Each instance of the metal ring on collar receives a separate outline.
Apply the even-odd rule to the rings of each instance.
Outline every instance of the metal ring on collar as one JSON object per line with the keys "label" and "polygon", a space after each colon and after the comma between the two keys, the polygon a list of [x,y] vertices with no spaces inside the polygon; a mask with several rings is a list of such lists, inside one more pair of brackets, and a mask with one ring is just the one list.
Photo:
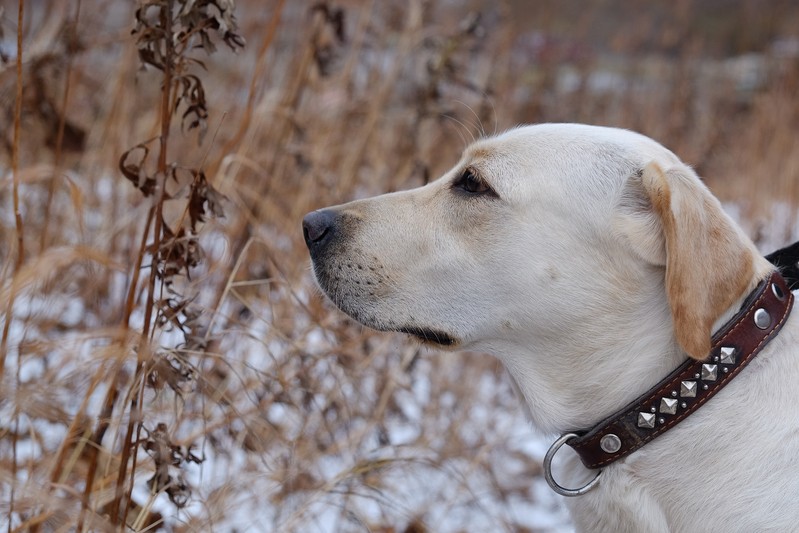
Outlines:
{"label": "metal ring on collar", "polygon": [[591,490],[598,485],[602,472],[598,472],[596,476],[584,486],[576,489],[570,489],[563,487],[556,482],[552,474],[551,467],[552,460],[560,448],[571,439],[578,437],[576,433],[567,433],[563,435],[552,444],[545,455],[543,463],[545,479],[551,488],[557,493],[561,495],[571,497],[583,495]]}

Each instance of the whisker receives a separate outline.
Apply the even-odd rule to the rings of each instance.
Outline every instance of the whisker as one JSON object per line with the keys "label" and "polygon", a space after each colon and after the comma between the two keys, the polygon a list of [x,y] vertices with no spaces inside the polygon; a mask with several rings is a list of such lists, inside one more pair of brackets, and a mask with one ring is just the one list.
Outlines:
{"label": "whisker", "polygon": [[482,121],[480,117],[474,110],[470,105],[460,100],[455,99],[455,102],[463,106],[475,117],[476,121],[476,125],[478,130],[480,134],[480,138],[486,138],[486,133],[483,126]]}
{"label": "whisker", "polygon": [[463,149],[470,144],[461,130],[464,129],[469,132],[469,133],[472,138],[472,143],[476,140],[470,129],[464,123],[453,116],[446,114],[442,114],[443,117],[448,119],[456,123],[462,127],[462,129],[455,128],[461,138],[463,145]]}

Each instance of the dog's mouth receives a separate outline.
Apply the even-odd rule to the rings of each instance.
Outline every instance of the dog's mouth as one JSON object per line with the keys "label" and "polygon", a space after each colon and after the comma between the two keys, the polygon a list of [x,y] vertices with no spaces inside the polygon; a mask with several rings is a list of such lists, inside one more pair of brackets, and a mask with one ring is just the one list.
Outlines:
{"label": "dog's mouth", "polygon": [[455,338],[444,332],[436,330],[423,328],[411,327],[404,327],[397,330],[397,331],[411,335],[427,343],[435,344],[440,346],[451,347],[455,346],[458,342]]}
{"label": "dog's mouth", "polygon": [[[345,280],[339,272],[344,264],[351,271],[354,265],[345,262],[330,266],[324,261],[313,258],[314,273],[319,287],[339,309],[361,324],[379,331],[394,331],[410,335],[426,343],[440,347],[453,348],[459,345],[459,339],[439,329],[412,325],[400,326],[403,322],[387,318],[386,308],[391,308],[385,302],[375,297],[371,291],[367,297],[365,288],[370,285],[373,290],[382,282],[382,278],[370,277],[365,269],[356,264],[357,270],[349,273]],[[375,270],[370,267],[369,271]]]}

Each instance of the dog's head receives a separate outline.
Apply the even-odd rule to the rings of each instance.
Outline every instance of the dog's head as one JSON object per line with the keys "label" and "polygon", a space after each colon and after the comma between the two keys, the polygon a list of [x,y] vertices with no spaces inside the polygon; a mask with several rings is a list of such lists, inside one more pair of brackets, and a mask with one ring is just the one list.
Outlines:
{"label": "dog's head", "polygon": [[[679,344],[688,356],[705,358],[714,324],[769,270],[751,242],[723,212],[718,202],[690,169],[671,152],[649,138],[625,130],[568,124],[546,124],[519,128],[470,145],[457,165],[435,182],[413,190],[380,196],[313,212],[302,223],[319,285],[338,307],[363,324],[376,329],[405,332],[441,346],[477,349],[501,354],[525,352],[525,357],[545,359],[565,372],[602,346],[637,345],[632,337],[646,330],[632,324],[666,330],[657,340]],[[532,371],[507,356],[504,360],[521,373]],[[553,364],[554,353],[571,355]]]}

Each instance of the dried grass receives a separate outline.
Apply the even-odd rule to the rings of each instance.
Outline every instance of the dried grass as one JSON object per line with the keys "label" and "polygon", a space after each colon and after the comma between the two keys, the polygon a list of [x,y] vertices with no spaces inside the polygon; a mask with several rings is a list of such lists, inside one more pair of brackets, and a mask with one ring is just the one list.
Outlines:
{"label": "dried grass", "polygon": [[[580,121],[632,128],[657,138],[695,166],[765,247],[797,237],[795,209],[799,196],[799,15],[789,2],[705,2],[656,3],[638,9],[614,0],[596,8],[574,1],[448,3],[350,0],[335,3],[239,1],[235,30],[226,0],[217,0],[214,20],[174,15],[184,2],[159,0],[136,16],[133,5],[107,0],[71,0],[50,9],[22,0],[24,34],[17,32],[11,8],[0,9],[0,110],[8,127],[0,138],[2,340],[0,374],[0,519],[8,531],[125,530],[425,531],[546,530],[564,520],[540,485],[539,456],[504,374],[494,360],[477,354],[432,354],[399,337],[372,333],[333,310],[312,285],[298,220],[312,208],[422,184],[444,172],[471,138],[525,122]],[[240,46],[239,32],[250,43],[208,56],[186,44]],[[183,28],[174,48],[165,47],[159,24]],[[171,23],[159,8],[174,5]]]}

